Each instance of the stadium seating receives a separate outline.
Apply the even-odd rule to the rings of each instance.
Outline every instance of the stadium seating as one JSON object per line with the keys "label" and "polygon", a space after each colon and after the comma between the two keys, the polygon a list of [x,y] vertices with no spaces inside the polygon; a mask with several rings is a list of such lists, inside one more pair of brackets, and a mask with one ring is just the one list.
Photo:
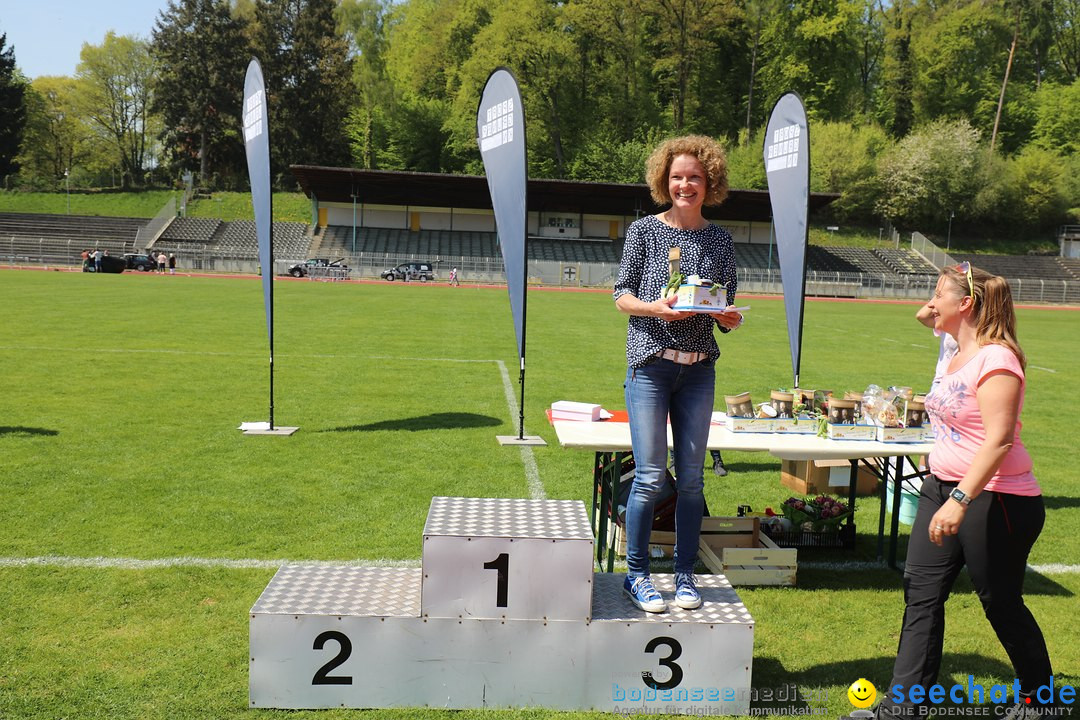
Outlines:
{"label": "stadium seating", "polygon": [[952,254],[953,258],[959,262],[968,261],[973,265],[986,271],[1007,278],[1054,280],[1072,280],[1076,279],[1057,256],[1015,256],[975,254]]}
{"label": "stadium seating", "polygon": [[157,240],[172,243],[197,243],[205,245],[211,245],[214,235],[222,224],[221,220],[213,218],[183,218],[177,217],[169,224]]}

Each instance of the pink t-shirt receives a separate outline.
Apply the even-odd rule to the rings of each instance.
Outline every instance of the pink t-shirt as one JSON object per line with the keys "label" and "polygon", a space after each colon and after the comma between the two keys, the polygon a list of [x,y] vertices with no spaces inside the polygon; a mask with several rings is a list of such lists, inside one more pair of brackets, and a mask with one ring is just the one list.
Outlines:
{"label": "pink t-shirt", "polygon": [[979,349],[975,356],[954,372],[945,372],[936,387],[926,398],[926,407],[934,433],[935,443],[929,458],[929,464],[934,474],[944,481],[955,482],[962,480],[977,451],[987,440],[976,396],[979,385],[994,371],[1005,370],[1020,378],[1022,386],[1012,446],[996,472],[985,486],[986,490],[1025,496],[1041,495],[1041,490],[1032,472],[1032,459],[1020,439],[1021,424],[1019,420],[1026,383],[1024,373],[1016,356],[1006,346],[989,344]]}

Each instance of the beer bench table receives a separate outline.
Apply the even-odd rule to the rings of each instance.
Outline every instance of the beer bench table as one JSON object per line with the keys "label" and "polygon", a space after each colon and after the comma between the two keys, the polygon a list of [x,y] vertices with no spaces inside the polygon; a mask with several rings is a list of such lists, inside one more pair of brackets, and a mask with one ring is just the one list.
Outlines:
{"label": "beer bench table", "polygon": [[[733,433],[723,425],[712,424],[707,449],[725,451],[764,451],[782,460],[849,460],[851,468],[848,496],[849,507],[854,511],[857,476],[860,460],[881,478],[877,552],[879,560],[883,560],[887,480],[893,479],[897,488],[903,487],[903,481],[917,476],[903,473],[903,458],[929,454],[934,444],[930,442],[912,443],[889,443],[854,440],[835,440],[802,434],[756,433]],[[593,499],[591,516],[596,538],[596,560],[602,570],[606,553],[608,573],[614,568],[615,547],[610,540],[610,510],[614,505],[623,457],[632,450],[629,423],[608,421],[590,422],[554,420],[552,424],[562,447],[595,452]],[[896,568],[897,541],[901,492],[894,492],[888,561],[889,568]],[[855,525],[853,516],[847,526],[850,537],[854,539]],[[875,458],[883,459],[881,468],[869,461]],[[668,446],[672,445],[669,427]]]}

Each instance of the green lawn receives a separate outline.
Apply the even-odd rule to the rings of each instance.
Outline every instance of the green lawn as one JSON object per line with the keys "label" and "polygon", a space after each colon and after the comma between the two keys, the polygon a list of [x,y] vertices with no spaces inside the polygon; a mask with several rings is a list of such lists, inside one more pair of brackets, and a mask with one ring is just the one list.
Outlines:
{"label": "green lawn", "polygon": [[[498,362],[509,368],[517,395],[515,342],[505,290],[410,284],[277,282],[274,380],[277,423],[302,428],[291,438],[243,437],[235,428],[243,420],[266,420],[268,347],[258,280],[0,270],[0,304],[7,309],[0,346],[0,450],[4,471],[0,494],[0,718],[355,718],[356,712],[291,713],[247,710],[247,612],[274,570],[183,566],[135,569],[18,563],[21,558],[42,558],[419,561],[423,522],[432,495],[528,497],[521,451],[496,445],[493,435],[514,433]],[[788,683],[827,694],[830,717],[849,713],[845,688],[860,676],[884,686],[895,651],[902,607],[900,575],[887,569],[801,568],[798,587],[739,590],[756,620],[754,686],[776,688]],[[530,292],[525,431],[542,435],[549,444],[533,451],[547,497],[589,500],[591,455],[560,448],[542,410],[554,400],[572,399],[622,408],[625,326],[606,293]],[[1031,364],[1023,430],[1048,502],[1047,523],[1030,562],[1074,564],[1080,556],[1080,490],[1068,415],[1059,410],[1063,390],[1080,386],[1075,311],[1022,309],[1019,334]],[[914,304],[807,302],[801,385],[859,390],[869,383],[927,388],[936,353],[933,336],[913,320]],[[783,308],[778,300],[753,298],[745,327],[723,338],[717,393],[750,390],[756,399],[791,382]],[[951,601],[943,680],[971,675],[989,684],[1013,675],[969,585],[962,582]],[[1071,638],[1080,573],[1032,575],[1028,601],[1042,624],[1061,681],[1077,685],[1080,651]],[[789,494],[779,483],[779,461],[762,454],[730,453],[731,476],[706,479],[707,500],[714,514],[733,513],[738,504],[775,505]],[[800,554],[801,561],[873,560],[877,507],[873,500],[860,503],[857,549]],[[415,712],[366,711],[362,717],[547,718],[547,712]]]}

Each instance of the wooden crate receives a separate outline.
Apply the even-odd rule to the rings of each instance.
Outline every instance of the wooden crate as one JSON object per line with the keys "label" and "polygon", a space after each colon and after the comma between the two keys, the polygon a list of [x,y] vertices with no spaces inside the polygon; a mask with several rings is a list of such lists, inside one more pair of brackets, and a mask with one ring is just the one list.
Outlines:
{"label": "wooden crate", "polygon": [[725,575],[732,585],[795,585],[797,569],[797,549],[779,548],[767,535],[763,533],[758,536],[759,547],[712,547],[704,535],[699,546],[699,557],[712,572]]}
{"label": "wooden crate", "polygon": [[[759,530],[759,519],[755,517],[704,517],[702,521],[701,534],[701,541],[714,548],[753,548],[758,546]],[[655,547],[664,553],[664,557],[673,557],[676,532],[653,530],[650,536],[650,553]],[[626,552],[625,535],[622,527],[616,529],[616,553],[624,557]]]}

